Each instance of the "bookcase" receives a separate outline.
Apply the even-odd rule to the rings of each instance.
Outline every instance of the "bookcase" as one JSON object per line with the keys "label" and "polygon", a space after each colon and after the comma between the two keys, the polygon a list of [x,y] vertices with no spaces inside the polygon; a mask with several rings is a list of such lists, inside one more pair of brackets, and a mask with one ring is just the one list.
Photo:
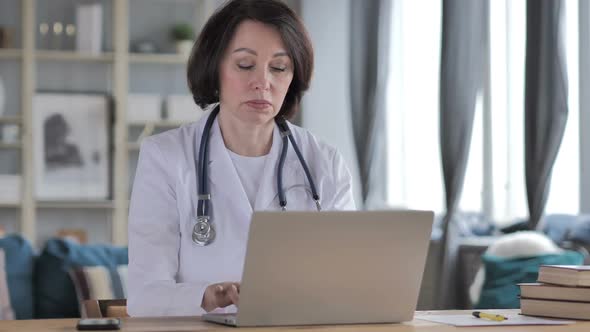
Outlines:
{"label": "bookcase", "polygon": [[[218,0],[0,0],[0,25],[13,27],[13,48],[0,48],[0,74],[5,84],[6,104],[4,114],[0,115],[0,126],[17,125],[20,129],[18,142],[0,143],[0,173],[20,174],[20,201],[15,204],[0,204],[0,224],[9,232],[19,232],[38,247],[60,227],[73,227],[87,230],[91,242],[108,242],[118,245],[125,245],[127,241],[127,221],[130,193],[140,145],[136,138],[139,132],[157,132],[180,126],[179,122],[164,120],[132,125],[126,121],[128,96],[135,93],[187,94],[185,71],[187,58],[175,52],[169,39],[170,25],[180,21],[189,21],[197,34],[206,20],[223,1]],[[36,198],[34,169],[33,98],[37,92],[46,90],[68,92],[95,91],[107,94],[113,102],[113,119],[110,132],[110,197],[104,200],[41,201]],[[61,49],[56,49],[44,40],[40,32],[40,24],[54,21],[75,22],[75,5],[81,3],[101,3],[103,12],[103,29],[102,52],[98,54],[79,53],[75,49],[75,41],[60,43]],[[134,43],[147,38],[159,47],[158,53],[134,53]],[[299,1],[285,1],[297,11]],[[93,234],[103,235],[93,240]]]}

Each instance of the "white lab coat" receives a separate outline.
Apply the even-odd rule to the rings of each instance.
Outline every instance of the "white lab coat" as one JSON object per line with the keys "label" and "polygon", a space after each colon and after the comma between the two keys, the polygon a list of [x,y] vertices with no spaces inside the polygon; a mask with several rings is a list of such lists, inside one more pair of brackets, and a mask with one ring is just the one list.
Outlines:
{"label": "white lab coat", "polygon": [[[127,311],[132,316],[159,316],[200,315],[205,312],[200,306],[205,288],[212,283],[228,281],[240,281],[244,262],[246,245],[251,215],[253,211],[224,143],[217,120],[213,124],[209,143],[210,159],[209,175],[211,199],[211,218],[217,233],[215,241],[206,247],[197,246],[192,240],[192,230],[196,219],[197,201],[196,161],[202,133],[209,111],[198,122],[146,138],[142,143],[131,198],[129,216],[129,261],[127,286],[128,294]],[[324,210],[355,210],[351,185],[351,176],[340,154],[333,148],[319,141],[306,130],[290,124],[291,130],[312,174]],[[283,172],[283,185],[285,189],[288,210],[316,210],[305,174],[290,144]],[[271,150],[264,167],[264,173],[255,201],[254,210],[280,210],[276,185],[278,163],[282,144],[279,132],[275,125]],[[235,311],[235,307],[231,306],[222,311]]]}

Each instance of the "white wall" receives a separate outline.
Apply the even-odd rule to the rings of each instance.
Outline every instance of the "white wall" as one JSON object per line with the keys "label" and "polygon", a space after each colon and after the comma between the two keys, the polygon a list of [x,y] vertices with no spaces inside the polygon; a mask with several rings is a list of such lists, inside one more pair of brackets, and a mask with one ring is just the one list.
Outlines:
{"label": "white wall", "polygon": [[350,73],[349,37],[350,15],[350,0],[301,0],[301,16],[311,36],[315,54],[315,67],[310,89],[303,98],[302,105],[302,125],[328,144],[336,147],[343,156],[353,176],[354,181],[355,199],[358,208],[361,201],[359,174],[351,124],[349,91]]}

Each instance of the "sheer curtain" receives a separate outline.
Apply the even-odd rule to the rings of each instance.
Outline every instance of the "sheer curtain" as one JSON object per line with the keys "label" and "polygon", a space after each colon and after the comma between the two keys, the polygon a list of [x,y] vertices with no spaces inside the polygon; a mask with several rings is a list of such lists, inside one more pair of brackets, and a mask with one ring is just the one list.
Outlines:
{"label": "sheer curtain", "polygon": [[[387,135],[388,205],[400,208],[429,209],[439,213],[444,212],[444,194],[439,155],[438,103],[441,19],[441,2],[428,0],[402,0],[393,2],[390,49],[390,62],[386,107]],[[482,213],[501,227],[528,217],[524,170],[524,100],[526,21],[526,0],[495,0],[490,2],[490,73],[488,94],[491,117],[484,117],[483,95],[478,96],[474,117],[472,138],[461,200],[458,207],[460,211]],[[578,213],[580,208],[580,126],[584,126],[580,121],[578,75],[578,0],[565,0],[564,15],[565,50],[568,76],[568,99],[569,115],[563,139],[554,167],[545,213]],[[484,179],[484,174],[491,174],[491,179]],[[483,187],[487,180],[491,184],[489,188]],[[487,125],[491,133],[484,136]],[[486,205],[492,208],[488,211],[483,211]],[[490,148],[488,152],[484,148],[486,143]],[[486,197],[484,190],[490,191]]]}

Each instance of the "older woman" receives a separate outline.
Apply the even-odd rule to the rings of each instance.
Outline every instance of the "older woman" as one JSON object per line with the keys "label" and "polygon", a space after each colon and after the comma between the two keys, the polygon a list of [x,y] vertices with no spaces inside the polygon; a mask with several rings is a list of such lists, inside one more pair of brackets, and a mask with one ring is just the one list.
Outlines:
{"label": "older woman", "polygon": [[333,210],[354,209],[350,174],[339,153],[333,148],[319,141],[311,133],[288,122],[297,109],[304,91],[308,88],[313,68],[313,51],[307,32],[294,12],[281,2],[273,0],[233,0],[218,10],[206,23],[193,49],[187,71],[189,87],[197,104],[208,112],[197,122],[147,138],[142,143],[130,206],[129,231],[128,313],[134,316],[197,315],[212,311],[234,311],[239,302],[239,288],[251,215],[254,210]]}

